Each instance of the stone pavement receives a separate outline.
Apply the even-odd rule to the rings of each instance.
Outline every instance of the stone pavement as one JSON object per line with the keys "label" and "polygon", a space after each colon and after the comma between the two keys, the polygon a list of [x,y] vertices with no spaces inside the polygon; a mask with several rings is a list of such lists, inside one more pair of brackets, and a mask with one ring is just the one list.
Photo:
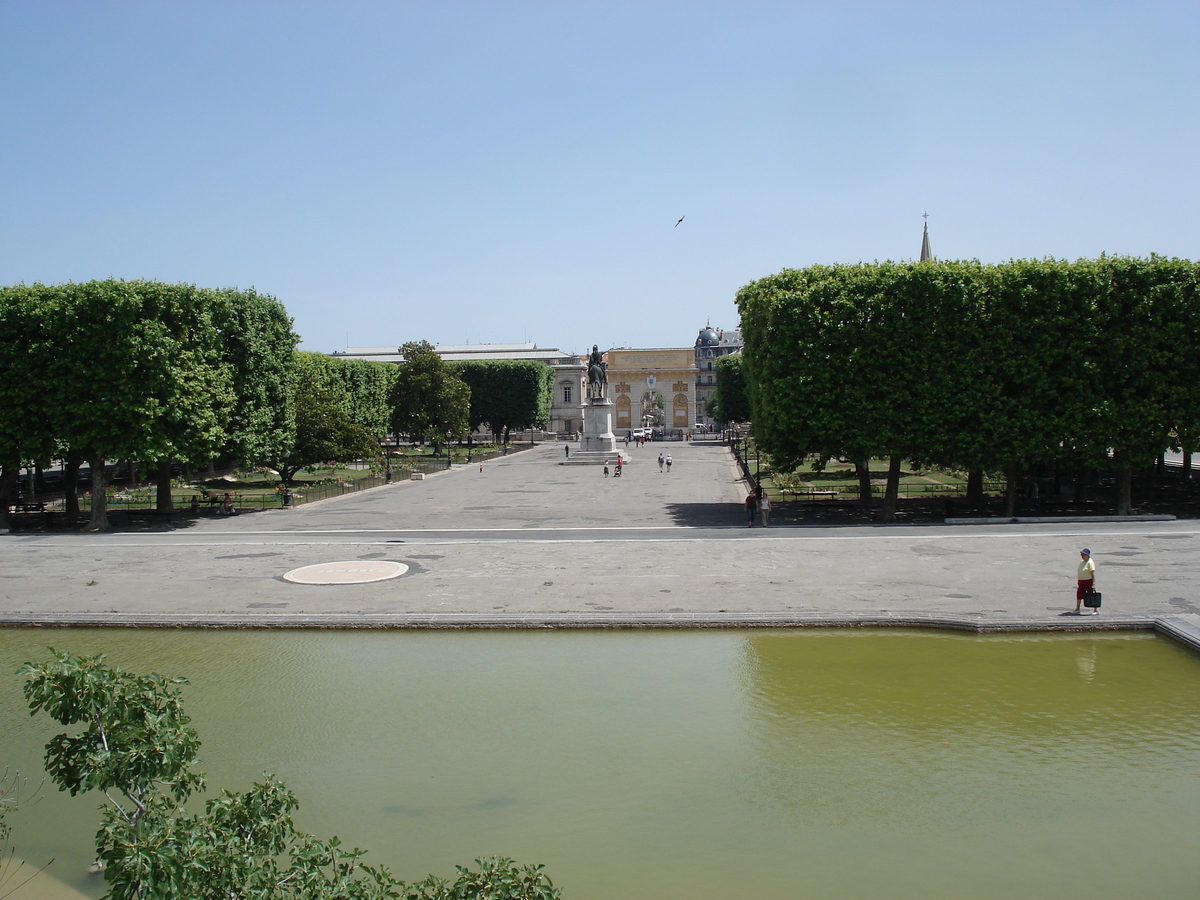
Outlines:
{"label": "stone pavement", "polygon": [[[741,505],[745,492],[726,447],[672,442],[631,450],[623,478],[604,478],[599,467],[562,466],[562,445],[548,444],[478,465],[287,510],[271,510],[230,518],[205,518],[171,531],[103,534],[14,534],[0,537],[0,624],[102,624],[400,626],[919,624],[978,629],[1152,627],[1161,620],[1200,638],[1200,522],[1065,522],[1020,524],[746,528]],[[286,571],[320,562],[390,560],[409,567],[403,577],[366,584],[308,585],[284,581]],[[1080,546],[1092,548],[1105,607],[1097,617],[1061,616],[1074,607],[1074,571]],[[672,453],[675,470],[660,474],[656,461],[659,451]]]}

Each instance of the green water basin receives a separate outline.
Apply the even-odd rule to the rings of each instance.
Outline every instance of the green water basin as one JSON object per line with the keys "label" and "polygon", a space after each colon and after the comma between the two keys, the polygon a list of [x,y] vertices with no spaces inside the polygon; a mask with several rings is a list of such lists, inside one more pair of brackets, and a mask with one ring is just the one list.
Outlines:
{"label": "green water basin", "polygon": [[[0,629],[0,763],[40,779],[42,746],[57,729],[48,718],[28,716],[14,672],[22,662],[47,658],[46,647],[106,655],[119,668],[188,677],[185,698],[203,741],[202,760],[212,786],[243,790],[264,771],[274,772],[299,795],[299,827],[371,850],[369,858],[411,881],[487,854],[543,863],[569,900],[682,900],[686,898],[1194,898],[1200,895],[1200,657],[1167,640],[1141,633],[1088,636],[980,636],[910,631],[272,632]],[[12,816],[14,848],[23,859],[56,862],[12,899],[58,897],[63,887],[98,897],[104,885],[86,874],[102,797],[69,797],[48,786],[43,799]]]}

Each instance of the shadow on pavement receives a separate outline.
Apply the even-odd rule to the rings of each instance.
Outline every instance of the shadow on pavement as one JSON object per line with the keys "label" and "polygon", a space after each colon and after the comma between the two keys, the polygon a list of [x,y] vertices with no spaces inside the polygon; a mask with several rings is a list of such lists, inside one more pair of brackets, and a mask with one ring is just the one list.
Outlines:
{"label": "shadow on pavement", "polygon": [[[112,532],[162,532],[182,530],[193,527],[201,522],[218,517],[210,510],[195,512],[185,508],[177,510],[168,516],[148,510],[109,510],[108,517]],[[13,513],[10,520],[12,533],[68,533],[83,532],[90,519],[86,512],[76,517],[69,517],[61,511]],[[257,514],[267,510],[252,508],[243,508],[238,511],[238,517]]]}
{"label": "shadow on pavement", "polygon": [[745,524],[742,504],[713,502],[707,503],[666,503],[666,511],[675,526],[720,526]]}

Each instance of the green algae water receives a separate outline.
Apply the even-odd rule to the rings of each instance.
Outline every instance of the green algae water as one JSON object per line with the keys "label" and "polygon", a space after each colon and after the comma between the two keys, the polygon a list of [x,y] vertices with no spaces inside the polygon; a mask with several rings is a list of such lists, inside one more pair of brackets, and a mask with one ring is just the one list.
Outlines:
{"label": "green algae water", "polygon": [[[46,659],[45,646],[107,654],[113,666],[189,677],[185,698],[203,741],[202,766],[213,786],[243,789],[264,770],[275,772],[299,795],[299,826],[371,850],[369,858],[411,881],[487,854],[543,863],[569,900],[681,900],[685,898],[1195,898],[1200,892],[1200,658],[1169,641],[1144,634],[1081,636],[978,636],[908,631],[476,632],[263,632],[0,629],[0,763],[40,778],[42,745],[56,730],[48,718],[27,715],[14,672],[23,661]],[[98,819],[96,795],[71,798],[49,788],[44,799],[12,817],[17,855],[54,864],[12,899],[60,897],[63,885],[97,897],[104,888],[85,874]]]}

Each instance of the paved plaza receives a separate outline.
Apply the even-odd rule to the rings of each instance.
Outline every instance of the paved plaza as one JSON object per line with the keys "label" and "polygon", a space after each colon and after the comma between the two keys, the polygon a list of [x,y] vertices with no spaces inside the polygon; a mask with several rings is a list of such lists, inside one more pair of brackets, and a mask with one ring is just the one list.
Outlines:
{"label": "paved plaza", "polygon": [[[762,624],[958,622],[981,627],[1084,627],[1145,623],[1164,617],[1200,626],[1200,521],[823,527],[796,521],[768,529],[746,527],[741,505],[746,491],[726,447],[715,444],[669,443],[632,450],[622,478],[604,477],[599,467],[561,465],[564,445],[548,444],[477,465],[295,508],[199,519],[186,528],[93,535],[18,533],[0,537],[0,623],[351,625],[418,625]],[[366,569],[376,560],[402,564],[402,576],[363,584],[302,584],[283,578],[294,569],[325,563],[350,563]],[[1105,601],[1101,616],[1061,616],[1074,607],[1074,570],[1082,546],[1092,548]],[[658,452],[672,453],[673,472],[659,472]]]}

